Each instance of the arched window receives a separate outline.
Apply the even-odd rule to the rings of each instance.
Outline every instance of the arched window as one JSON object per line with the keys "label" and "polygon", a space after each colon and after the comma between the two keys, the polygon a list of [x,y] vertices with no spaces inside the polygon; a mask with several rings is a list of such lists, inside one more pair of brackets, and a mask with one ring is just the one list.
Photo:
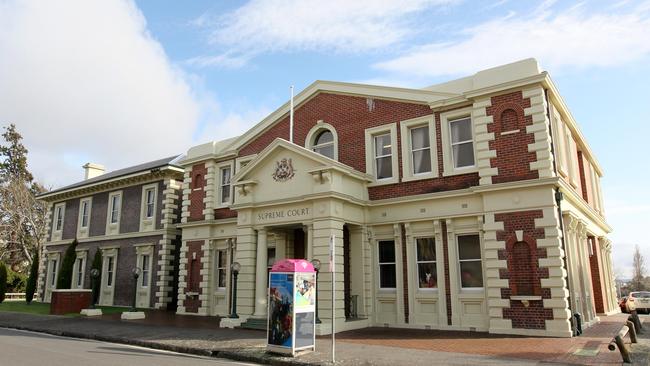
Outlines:
{"label": "arched window", "polygon": [[334,138],[332,133],[328,130],[324,130],[319,132],[315,140],[313,145],[312,150],[320,154],[328,157],[334,159]]}
{"label": "arched window", "polygon": [[518,124],[518,117],[516,111],[510,108],[505,110],[501,114],[500,118],[501,124],[501,131],[503,132],[508,131],[515,130],[519,127]]}
{"label": "arched window", "polygon": [[335,129],[330,125],[319,121],[309,132],[305,142],[305,146],[315,152],[332,159],[338,160],[338,141]]}
{"label": "arched window", "polygon": [[196,174],[192,183],[193,183],[193,188],[197,189],[198,188],[203,188],[204,184],[203,183],[203,176],[200,174]]}
{"label": "arched window", "polygon": [[527,242],[519,241],[512,246],[512,256],[511,281],[514,281],[515,295],[522,296],[534,295],[534,289],[535,277],[534,273],[535,269],[532,265],[531,251]]}

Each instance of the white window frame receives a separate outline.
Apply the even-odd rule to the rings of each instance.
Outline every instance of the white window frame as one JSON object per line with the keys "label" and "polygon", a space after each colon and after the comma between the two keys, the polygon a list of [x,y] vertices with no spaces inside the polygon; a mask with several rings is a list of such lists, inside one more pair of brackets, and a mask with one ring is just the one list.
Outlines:
{"label": "white window frame", "polygon": [[[395,123],[388,124],[368,129],[365,130],[366,169],[366,173],[367,173],[375,177],[375,181],[368,186],[374,186],[398,183],[400,173],[398,167],[398,157],[399,151],[397,143],[397,124]],[[392,177],[377,180],[375,148],[375,137],[380,135],[390,134],[391,142],[391,159]]]}
{"label": "white window frame", "polygon": [[[461,232],[463,231],[455,233],[454,237],[456,249],[456,264],[458,276],[458,286],[461,291],[477,291],[484,290],[486,285],[485,268],[485,262],[483,252],[483,241],[480,233],[474,231],[470,232]],[[462,283],[462,279],[461,262],[476,262],[476,261],[480,262],[481,266],[481,271],[483,287],[463,287]],[[479,241],[479,247],[480,259],[460,259],[460,244],[458,238],[458,237],[462,236],[477,236]]]}
{"label": "white window frame", "polygon": [[322,131],[328,131],[332,133],[333,137],[333,142],[331,143],[333,147],[333,155],[332,159],[339,161],[338,146],[338,135],[335,128],[331,125],[320,120],[319,120],[314,127],[311,128],[306,137],[304,146],[308,149],[315,152],[317,151],[313,150],[318,147],[324,147],[327,145],[317,146],[315,145],[315,141]]}
{"label": "white window frame", "polygon": [[[155,230],[156,227],[155,222],[156,214],[158,210],[158,182],[155,182],[142,186],[141,200],[140,223],[140,231],[142,232]],[[147,214],[148,209],[147,194],[152,191],[153,193],[153,215],[148,217]]]}
{"label": "white window frame", "polygon": [[[148,288],[150,286],[151,276],[152,255],[149,253],[144,253],[140,255],[140,265],[141,271],[140,287],[144,288]],[[145,263],[145,258],[147,259],[147,263]]]}
{"label": "white window frame", "polygon": [[250,155],[243,156],[235,159],[235,171],[233,174],[234,177],[234,173],[238,173],[240,171],[245,168],[246,165],[256,158],[257,154],[252,154]]}
{"label": "white window frame", "polygon": [[[72,288],[83,289],[85,284],[85,268],[87,265],[87,250],[76,250],[76,259],[73,268],[73,281]],[[83,261],[81,262],[82,267],[79,269],[79,260]],[[79,279],[81,280],[79,284]]]}
{"label": "white window frame", "polygon": [[[79,204],[79,213],[77,229],[77,238],[87,238],[89,235],[89,230],[91,217],[92,205],[92,197],[88,197],[80,199]],[[84,203],[87,209],[86,215],[87,219],[87,225],[83,227],[83,217],[84,219],[83,211]]]}
{"label": "white window frame", "polygon": [[565,127],[565,123],[559,111],[552,105],[552,118],[554,133],[554,150],[556,155],[558,171],[565,178],[569,176],[567,154],[566,138]]}
{"label": "white window frame", "polygon": [[[117,191],[109,193],[107,206],[106,229],[106,235],[112,235],[119,234],[120,229],[121,213],[123,203],[123,199],[122,191]],[[113,197],[117,197],[115,196],[119,197],[119,204],[117,208],[117,222],[112,222],[113,202]]]}
{"label": "white window frame", "polygon": [[[474,120],[472,117],[472,107],[468,107],[440,113],[441,127],[441,135],[443,158],[443,176],[448,176],[478,172],[476,145],[476,135],[475,131]],[[456,168],[454,163],[453,154],[453,149],[451,139],[451,130],[450,123],[457,120],[466,118],[469,118],[472,131],[472,143],[474,154],[474,165],[470,166]]]}
{"label": "white window frame", "polygon": [[[402,159],[402,182],[417,180],[434,178],[438,177],[437,137],[436,133],[434,115],[420,117],[407,120],[400,122],[401,147]],[[411,132],[412,129],[420,128],[427,126],[429,129],[429,134],[430,144],[429,148],[431,164],[431,172],[417,173],[413,172],[414,165]]]}
{"label": "white window frame", "polygon": [[[64,221],[65,217],[66,203],[62,202],[54,205],[53,213],[52,232],[52,236],[51,240],[54,241],[58,240],[62,240],[62,234],[65,222]],[[58,226],[60,221],[60,227]]]}
{"label": "white window frame", "polygon": [[567,147],[567,153],[569,176],[569,182],[574,188],[578,188],[579,180],[580,182],[579,174],[579,170],[577,150],[577,142],[573,139],[571,130],[567,124],[565,124],[565,136]]}
{"label": "white window frame", "polygon": [[107,255],[106,258],[106,287],[108,288],[112,288],[115,282],[115,278],[116,256],[112,255]]}
{"label": "white window frame", "polygon": [[49,261],[49,279],[48,277],[49,283],[49,287],[52,289],[56,289],[57,282],[58,278],[60,262],[60,258],[56,257],[58,258],[51,258]]}
{"label": "white window frame", "polygon": [[[215,270],[214,273],[214,282],[216,291],[225,292],[226,288],[228,285],[228,252],[226,248],[216,248],[214,254],[215,252],[214,265]],[[224,286],[219,286],[219,276],[222,270],[224,274],[225,282]],[[219,261],[222,255],[225,259],[225,267],[219,267]]]}
{"label": "white window frame", "polygon": [[[215,182],[217,198],[217,208],[222,208],[229,207],[233,202],[234,189],[233,188],[233,178],[235,174],[235,167],[233,161],[228,161],[218,164],[216,167],[217,176],[215,178],[216,182]],[[231,169],[230,170],[230,184],[228,185],[229,193],[229,201],[222,201],[222,191],[223,187],[221,183],[222,171],[227,168]]]}
{"label": "white window frame", "polygon": [[[376,239],[376,249],[377,277],[377,287],[379,291],[396,291],[398,286],[398,270],[397,261],[398,257],[397,252],[397,243],[395,239]],[[395,287],[382,287],[381,280],[381,265],[393,265],[395,268]],[[393,241],[394,253],[394,262],[380,262],[380,253],[379,246],[380,242],[390,242]]]}
{"label": "white window frame", "polygon": [[[428,236],[418,236],[413,239],[414,251],[415,268],[416,282],[415,284],[418,291],[438,291],[439,286],[438,281],[439,281],[438,274],[438,257],[437,244],[436,240],[435,235],[430,235]],[[419,264],[427,264],[432,262],[436,267],[436,287],[431,288],[429,287],[420,287],[420,283],[419,281],[420,277],[419,268]],[[435,260],[431,261],[422,261],[418,260],[418,247],[417,243],[418,239],[433,239],[433,247],[435,255]]]}

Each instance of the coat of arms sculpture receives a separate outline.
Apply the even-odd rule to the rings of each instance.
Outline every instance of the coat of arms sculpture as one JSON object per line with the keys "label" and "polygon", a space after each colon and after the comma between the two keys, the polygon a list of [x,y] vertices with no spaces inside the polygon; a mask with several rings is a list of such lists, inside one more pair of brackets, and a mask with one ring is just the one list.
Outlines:
{"label": "coat of arms sculpture", "polygon": [[276,161],[276,169],[272,176],[275,181],[280,182],[284,182],[290,180],[295,174],[291,159],[284,158],[279,161]]}

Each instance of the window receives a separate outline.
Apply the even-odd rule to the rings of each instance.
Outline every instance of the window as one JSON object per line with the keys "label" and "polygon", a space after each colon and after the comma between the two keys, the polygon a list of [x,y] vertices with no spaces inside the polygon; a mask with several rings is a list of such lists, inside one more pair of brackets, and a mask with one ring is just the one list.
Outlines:
{"label": "window", "polygon": [[395,249],[394,241],[378,241],[378,253],[379,275],[379,285],[380,289],[396,289],[396,272]]}
{"label": "window", "polygon": [[145,192],[145,203],[146,201],[145,216],[147,218],[153,218],[155,210],[155,188],[148,188]]}
{"label": "window", "polygon": [[375,158],[375,170],[377,179],[385,179],[393,177],[392,166],[392,148],[391,137],[390,133],[381,135],[375,136],[374,135]]}
{"label": "window", "polygon": [[432,167],[430,147],[429,128],[428,126],[419,127],[410,129],[412,164],[412,174],[422,174],[431,172]]}
{"label": "window", "polygon": [[52,259],[51,262],[51,268],[50,283],[51,287],[55,287],[56,285],[57,263],[57,259]]}
{"label": "window", "polygon": [[330,158],[334,159],[334,137],[331,131],[327,130],[323,130],[319,132],[314,141],[312,149],[315,152]]}
{"label": "window", "polygon": [[474,153],[471,118],[467,117],[462,118],[449,121],[450,127],[453,164],[454,168],[473,167],[475,163],[474,160]]}
{"label": "window", "polygon": [[90,201],[88,200],[82,200],[81,203],[80,213],[81,217],[80,223],[80,227],[84,228],[88,228],[89,218],[89,209]]}
{"label": "window", "polygon": [[229,203],[231,198],[231,187],[230,183],[231,179],[231,166],[227,166],[220,169],[220,203],[225,204]]}
{"label": "window", "polygon": [[437,288],[437,272],[436,261],[435,242],[434,238],[416,238],[416,260],[419,283],[419,288],[424,289],[432,289]]}
{"label": "window", "polygon": [[55,209],[55,231],[61,231],[63,227],[63,211],[65,206],[61,205],[57,205]]}
{"label": "window", "polygon": [[118,194],[110,196],[110,222],[111,224],[118,223],[119,221],[120,207],[120,200],[121,196]]}
{"label": "window", "polygon": [[457,238],[461,286],[463,288],[478,288],[483,287],[483,281],[481,257],[480,239],[478,235],[459,235]]}
{"label": "window", "polygon": [[76,261],[76,267],[77,271],[76,276],[77,280],[76,281],[76,287],[79,288],[83,288],[84,265],[84,258],[77,258]]}
{"label": "window", "polygon": [[195,190],[202,189],[204,185],[203,182],[203,178],[202,174],[196,174],[192,182],[193,183],[193,187]]}
{"label": "window", "polygon": [[142,278],[141,287],[148,287],[149,283],[150,269],[149,271],[150,263],[150,255],[148,254],[144,254],[141,256],[142,260],[141,259],[142,263],[141,262],[142,270]]}
{"label": "window", "polygon": [[222,289],[226,288],[227,272],[227,255],[226,250],[219,250],[216,252],[217,256],[215,263],[217,264],[216,269],[217,273],[216,274],[216,281],[217,289]]}
{"label": "window", "polygon": [[113,258],[112,256],[107,258],[107,286],[110,287],[113,285],[114,263],[114,256]]}

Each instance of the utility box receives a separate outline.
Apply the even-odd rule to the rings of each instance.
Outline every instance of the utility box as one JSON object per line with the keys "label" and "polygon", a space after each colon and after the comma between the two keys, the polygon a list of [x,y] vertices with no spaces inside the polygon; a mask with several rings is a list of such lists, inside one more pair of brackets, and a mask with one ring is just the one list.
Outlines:
{"label": "utility box", "polygon": [[267,329],[267,351],[295,356],[298,351],[315,350],[316,274],[312,264],[308,261],[303,259],[288,259],[276,262],[271,269],[269,276],[268,322]]}

